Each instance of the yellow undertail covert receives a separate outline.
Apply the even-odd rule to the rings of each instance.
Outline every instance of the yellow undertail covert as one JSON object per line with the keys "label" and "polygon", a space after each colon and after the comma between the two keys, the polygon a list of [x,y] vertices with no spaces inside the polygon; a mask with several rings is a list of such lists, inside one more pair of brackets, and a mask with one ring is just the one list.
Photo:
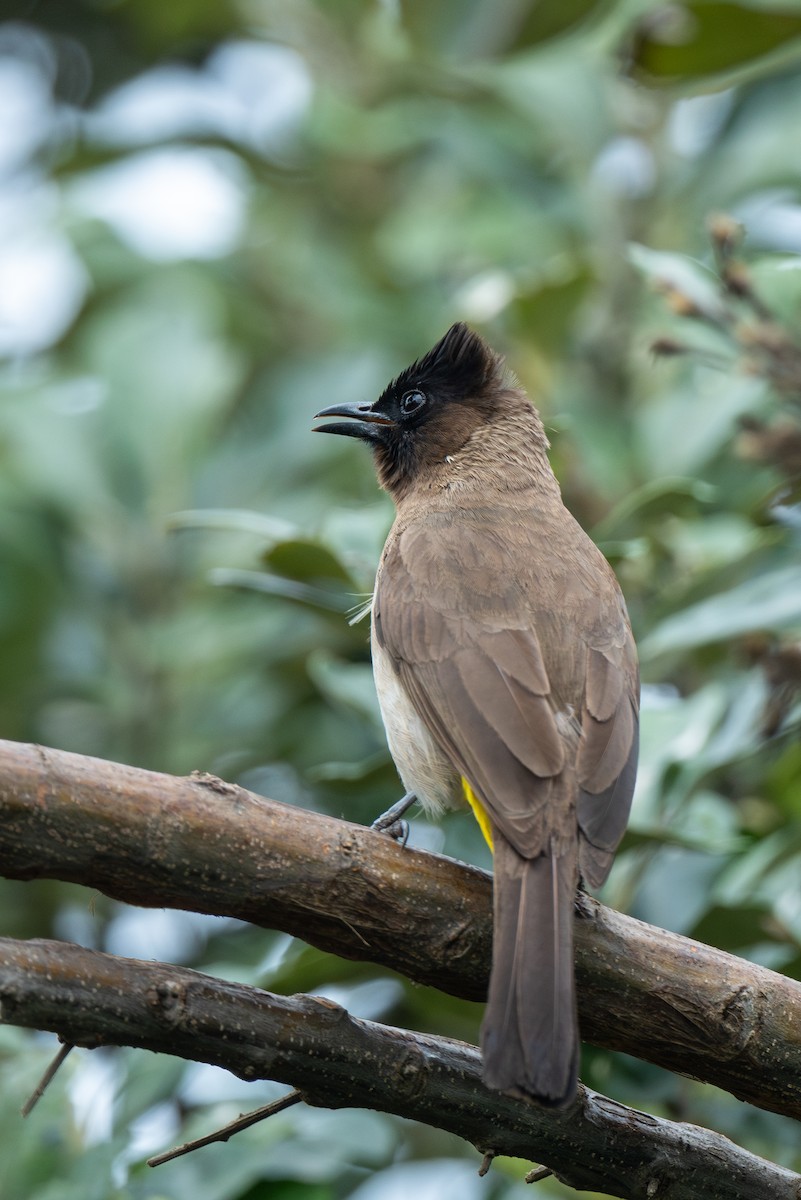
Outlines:
{"label": "yellow undertail covert", "polygon": [[483,835],[491,851],[493,851],[493,841],[491,827],[488,815],[485,809],[476,796],[467,780],[462,777],[462,784],[464,795],[474,814]]}

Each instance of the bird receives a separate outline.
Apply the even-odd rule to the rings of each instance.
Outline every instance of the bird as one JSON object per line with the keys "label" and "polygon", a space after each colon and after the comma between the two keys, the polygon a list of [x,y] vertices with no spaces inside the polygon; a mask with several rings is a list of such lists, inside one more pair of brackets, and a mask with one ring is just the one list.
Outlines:
{"label": "bird", "polygon": [[545,1107],[566,1108],[578,1095],[579,1043],[573,941],[574,904],[579,886],[597,889],[606,879],[627,824],[637,771],[639,694],[637,653],[622,592],[607,560],[565,506],[547,454],[549,444],[540,415],[500,355],[464,323],[457,323],[426,353],[399,374],[374,402],[349,401],[324,408],[315,418],[346,418],[316,426],[317,431],[360,439],[371,447],[379,483],[394,500],[395,517],[380,559],[372,601],[371,648],[375,683],[387,741],[406,794],[391,817],[416,800],[435,819],[448,809],[470,805],[493,854],[493,946],[488,997],[480,1034],[485,1085]]}

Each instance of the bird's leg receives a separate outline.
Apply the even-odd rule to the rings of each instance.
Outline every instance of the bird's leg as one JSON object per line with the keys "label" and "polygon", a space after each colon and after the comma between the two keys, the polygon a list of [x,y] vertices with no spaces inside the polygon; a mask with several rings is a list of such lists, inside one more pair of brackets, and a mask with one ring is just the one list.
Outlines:
{"label": "bird's leg", "polygon": [[417,798],[413,792],[407,792],[404,796],[376,819],[371,825],[371,829],[384,833],[405,846],[409,835],[409,827],[407,822],[402,819],[404,815],[415,802]]}

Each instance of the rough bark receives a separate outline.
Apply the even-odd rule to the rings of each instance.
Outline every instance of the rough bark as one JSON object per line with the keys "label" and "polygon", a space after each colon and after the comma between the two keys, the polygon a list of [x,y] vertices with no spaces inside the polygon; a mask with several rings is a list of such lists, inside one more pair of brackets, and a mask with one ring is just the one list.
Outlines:
{"label": "rough bark", "polygon": [[5,1021],[53,1031],[72,1043],[130,1045],[223,1066],[246,1079],[271,1078],[300,1089],[310,1103],[332,1108],[354,1106],[389,1112],[454,1132],[484,1151],[543,1162],[567,1185],[632,1200],[800,1200],[801,1177],[742,1150],[722,1136],[697,1127],[659,1120],[580,1087],[577,1103],[565,1112],[550,1112],[487,1089],[482,1082],[479,1052],[463,1043],[394,1029],[354,1018],[336,1004],[313,997],[283,997],[172,966],[115,957],[60,942],[0,940],[0,1012]]}
{"label": "rough bark", "polygon": [[[56,878],[80,883],[130,903],[230,915],[299,936],[314,945],[349,958],[374,961],[463,998],[484,999],[491,951],[491,878],[479,870],[433,855],[401,847],[367,829],[264,799],[210,777],[177,778],[33,746],[0,741],[0,872],[13,879]],[[712,1083],[762,1108],[801,1118],[801,985],[746,961],[616,913],[587,896],[577,904],[576,938],[580,1023],[583,1038]]]}

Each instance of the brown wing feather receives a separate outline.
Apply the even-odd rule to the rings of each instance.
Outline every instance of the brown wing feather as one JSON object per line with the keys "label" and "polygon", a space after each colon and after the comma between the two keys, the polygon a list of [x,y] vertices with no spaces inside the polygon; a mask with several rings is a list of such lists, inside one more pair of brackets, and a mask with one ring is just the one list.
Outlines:
{"label": "brown wing feather", "polygon": [[501,832],[522,856],[529,857],[542,853],[555,833],[555,807],[552,803],[553,777],[541,778],[531,772],[498,735],[466,690],[457,668],[452,662],[419,665],[412,669],[408,664],[400,662],[400,678],[415,707],[458,772],[468,780],[488,813],[495,829]]}
{"label": "brown wing feather", "polygon": [[[501,666],[492,652],[504,640],[503,635],[495,634],[489,639],[479,637],[474,645],[458,651],[453,658],[461,683],[474,706],[512,754],[537,777],[550,777],[559,773],[565,765],[565,751],[548,698],[547,677],[545,688],[535,692],[528,688]],[[486,639],[492,641],[489,653],[485,646]],[[541,664],[541,656],[537,645],[537,665]]]}
{"label": "brown wing feather", "polygon": [[599,794],[593,794],[580,787],[577,803],[577,817],[582,836],[579,847],[579,857],[582,877],[591,888],[599,888],[609,874],[616,849],[623,835],[628,819],[636,776],[638,749],[638,718],[635,710],[633,718],[634,730],[628,757],[621,772],[609,787]]}
{"label": "brown wing feather", "polygon": [[582,837],[580,855],[582,873],[589,886],[599,887],[606,879],[612,864],[614,853],[627,826],[636,775],[639,741],[639,721],[638,710],[639,688],[636,659],[632,641],[628,638],[619,646],[607,647],[603,652],[592,647],[588,648],[585,705],[582,715],[582,734],[577,762],[578,783],[577,818]]}

